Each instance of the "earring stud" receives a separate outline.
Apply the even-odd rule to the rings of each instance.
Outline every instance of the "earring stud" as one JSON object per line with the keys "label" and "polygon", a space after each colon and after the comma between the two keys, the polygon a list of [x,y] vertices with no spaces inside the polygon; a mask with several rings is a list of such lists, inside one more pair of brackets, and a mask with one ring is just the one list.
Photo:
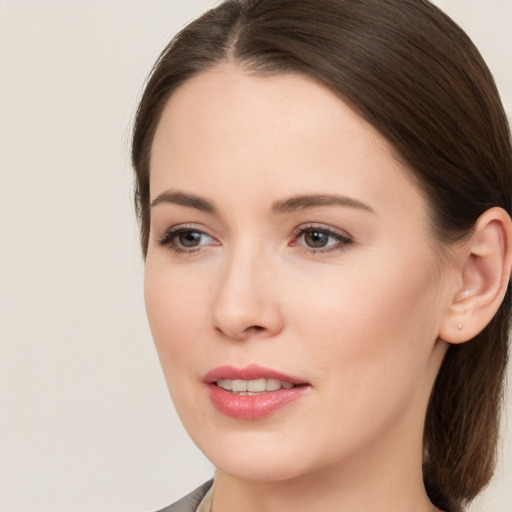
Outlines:
{"label": "earring stud", "polygon": [[462,330],[463,326],[463,324],[461,323],[457,325],[458,330]]}

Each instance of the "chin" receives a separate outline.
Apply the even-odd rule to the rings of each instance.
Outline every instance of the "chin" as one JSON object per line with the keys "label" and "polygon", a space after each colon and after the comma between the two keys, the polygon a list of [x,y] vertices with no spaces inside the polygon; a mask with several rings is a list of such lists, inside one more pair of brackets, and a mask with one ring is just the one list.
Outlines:
{"label": "chin", "polygon": [[298,466],[279,455],[279,457],[254,457],[250,460],[235,456],[213,457],[210,459],[216,469],[238,479],[262,482],[280,482],[293,480],[302,476],[308,471],[304,468]]}
{"label": "chin", "polygon": [[295,479],[317,470],[320,464],[309,456],[308,452],[297,446],[304,446],[304,441],[297,443],[298,440],[288,435],[286,440],[282,435],[272,432],[254,432],[241,434],[231,432],[225,436],[221,435],[213,436],[206,439],[203,432],[198,439],[192,438],[198,447],[218,470],[233,477],[245,480],[265,482],[281,482]]}

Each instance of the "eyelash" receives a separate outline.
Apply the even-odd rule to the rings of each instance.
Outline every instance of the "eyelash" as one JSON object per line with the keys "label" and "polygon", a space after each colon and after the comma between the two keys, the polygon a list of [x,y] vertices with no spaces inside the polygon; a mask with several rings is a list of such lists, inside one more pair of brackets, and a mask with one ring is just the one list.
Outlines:
{"label": "eyelash", "polygon": [[294,241],[289,245],[294,246],[298,245],[298,240],[308,233],[319,233],[335,239],[338,242],[324,248],[319,248],[317,249],[303,245],[304,250],[308,253],[313,254],[321,253],[323,254],[337,251],[344,250],[353,243],[352,237],[346,233],[343,234],[326,227],[312,224],[313,225],[301,226],[294,231]]}
{"label": "eyelash", "polygon": [[[325,227],[313,225],[301,226],[293,232],[293,239],[289,246],[295,247],[301,245],[304,251],[311,254],[315,254],[320,253],[324,254],[336,251],[344,250],[353,243],[353,239],[347,234],[342,234],[331,229]],[[181,225],[169,229],[159,238],[157,242],[159,246],[167,248],[173,252],[179,254],[189,254],[197,252],[201,250],[201,245],[188,248],[184,248],[175,241],[181,234],[188,233],[194,233],[211,238],[206,232],[193,226]],[[309,233],[318,233],[335,239],[337,243],[329,245],[324,248],[313,248],[299,243],[300,238]]]}
{"label": "eyelash", "polygon": [[200,250],[201,246],[192,247],[187,249],[180,246],[176,243],[176,240],[179,235],[185,233],[195,233],[207,236],[211,238],[206,232],[193,226],[181,225],[179,226],[173,227],[166,231],[158,240],[158,245],[167,248],[173,252],[179,254],[190,254]]}

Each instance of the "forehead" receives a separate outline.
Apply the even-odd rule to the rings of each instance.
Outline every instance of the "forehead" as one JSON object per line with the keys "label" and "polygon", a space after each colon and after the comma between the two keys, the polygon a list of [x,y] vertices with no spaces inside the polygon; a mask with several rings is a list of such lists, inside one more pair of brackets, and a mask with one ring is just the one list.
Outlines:
{"label": "forehead", "polygon": [[[369,135],[374,129],[368,125],[332,92],[328,88],[309,77],[296,73],[273,75],[259,75],[232,64],[227,63],[196,75],[177,89],[168,101],[158,127],[155,143],[164,129],[172,137],[190,136],[192,131],[195,137],[202,134],[201,128],[210,128],[213,119],[216,131],[219,135],[244,135],[252,130],[254,134],[266,135],[258,131],[264,126],[268,129],[274,131],[286,128],[279,134],[282,139],[288,133],[297,132],[302,129],[308,130],[312,128],[319,137],[329,135],[332,130],[324,131],[332,121],[350,117],[352,126],[345,122],[343,128],[367,130]],[[336,121],[335,126],[339,136],[343,136],[342,125]]]}
{"label": "forehead", "polygon": [[305,76],[297,74],[262,76],[250,74],[233,65],[226,64],[196,76],[175,91],[165,107],[154,139],[151,162],[151,198],[166,188],[194,187],[194,192],[205,194],[217,191],[223,182],[232,191],[264,197],[272,190],[286,195],[314,192],[324,193],[332,189],[355,196],[386,191],[392,196],[410,196],[410,188],[414,187],[416,197],[419,192],[412,184],[409,171],[394,158],[392,149],[387,141],[328,88]]}

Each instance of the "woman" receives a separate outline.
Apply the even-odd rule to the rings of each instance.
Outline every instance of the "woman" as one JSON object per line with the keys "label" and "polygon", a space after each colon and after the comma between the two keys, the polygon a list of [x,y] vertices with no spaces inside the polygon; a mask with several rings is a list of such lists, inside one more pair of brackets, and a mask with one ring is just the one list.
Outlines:
{"label": "woman", "polygon": [[511,181],[512,155],[508,126],[492,77],[468,37],[440,11],[424,0],[228,0],[186,27],[166,48],[154,68],[138,109],[133,139],[133,162],[137,178],[136,198],[146,265],[145,296],[150,325],[173,401],[190,436],[216,467],[215,479],[165,511],[405,511],[461,511],[489,481],[493,471],[510,320],[510,274],[512,263]]}

